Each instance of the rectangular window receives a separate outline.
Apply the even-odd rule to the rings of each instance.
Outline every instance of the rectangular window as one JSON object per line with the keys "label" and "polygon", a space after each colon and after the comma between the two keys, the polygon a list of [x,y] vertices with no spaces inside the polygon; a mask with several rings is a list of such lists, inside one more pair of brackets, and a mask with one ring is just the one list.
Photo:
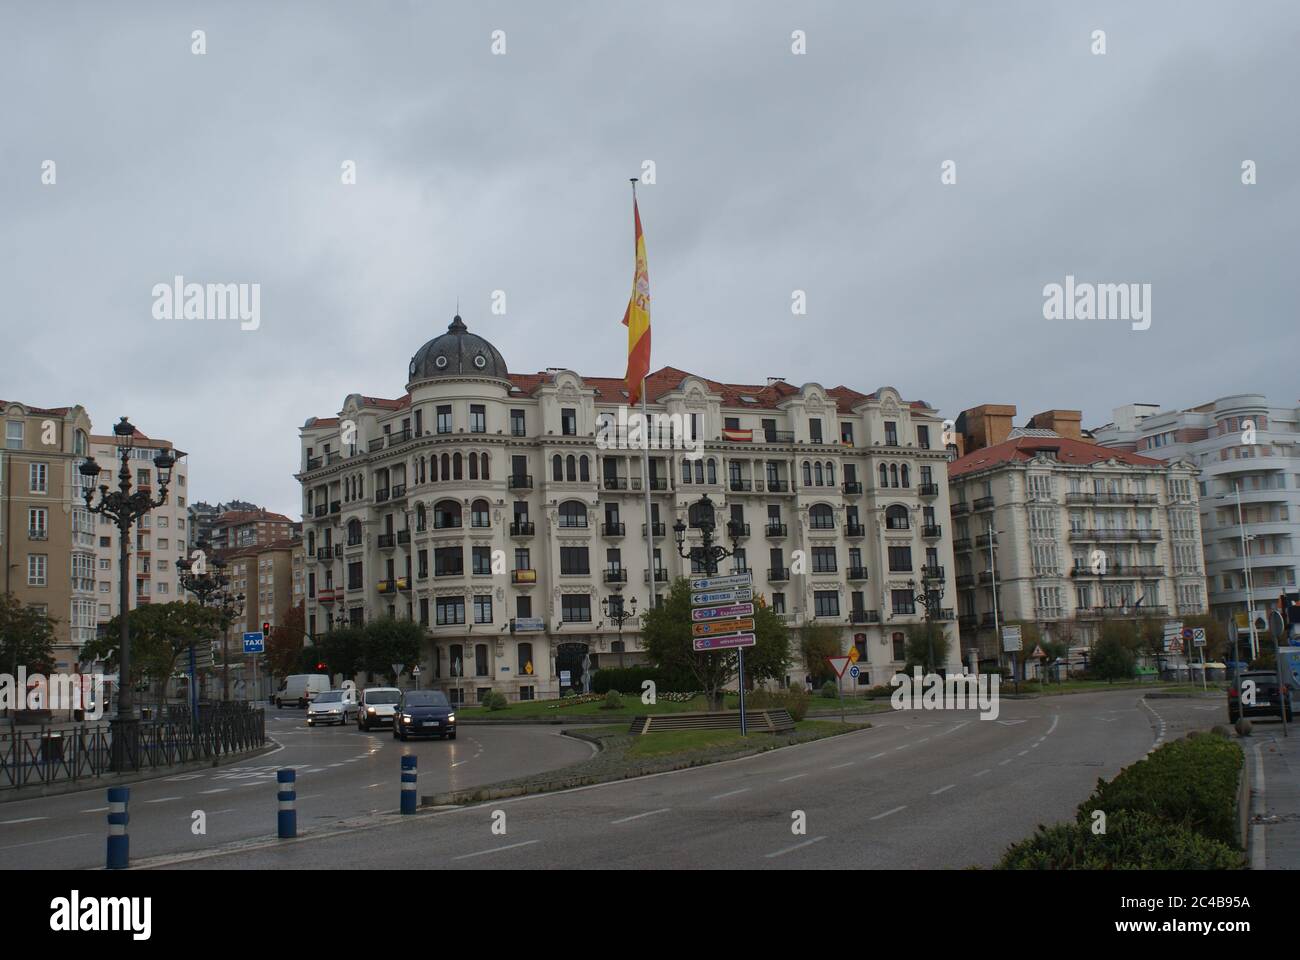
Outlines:
{"label": "rectangular window", "polygon": [[913,570],[911,548],[903,546],[890,546],[888,550],[889,570],[893,572],[908,572]]}
{"label": "rectangular window", "polygon": [[591,599],[589,594],[564,594],[562,598],[562,618],[564,622],[591,622]]}
{"label": "rectangular window", "polygon": [[841,438],[842,445],[852,446],[854,444],[853,425],[848,422],[841,422],[840,426]]}
{"label": "rectangular window", "polygon": [[452,407],[449,405],[441,405],[436,408],[436,432],[440,434],[447,434],[452,432]]}
{"label": "rectangular window", "polygon": [[492,571],[491,568],[491,546],[472,546],[472,572],[476,575],[490,575]]}
{"label": "rectangular window", "polygon": [[928,426],[917,426],[917,441],[919,449],[930,449],[930,439]]}
{"label": "rectangular window", "polygon": [[45,586],[47,582],[47,555],[31,554],[28,557],[28,576],[27,580],[29,586]]}
{"label": "rectangular window", "polygon": [[463,596],[436,597],[436,626],[465,624],[465,604]]}
{"label": "rectangular window", "polygon": [[896,422],[886,421],[884,425],[885,433],[885,444],[891,446],[898,446],[897,427]]}
{"label": "rectangular window", "polygon": [[812,548],[813,568],[814,573],[831,573],[837,570],[836,558],[836,547],[830,547],[816,546]]}
{"label": "rectangular window", "polygon": [[510,411],[510,427],[512,436],[526,436],[526,419],[525,410],[515,409]]}
{"label": "rectangular window", "polygon": [[809,434],[811,442],[818,443],[823,443],[822,422],[820,418],[809,418]]}
{"label": "rectangular window", "polygon": [[588,554],[588,547],[560,547],[561,574],[572,575],[586,575],[590,574]]}
{"label": "rectangular window", "polygon": [[28,529],[29,539],[48,539],[48,512],[46,508],[30,508]]}
{"label": "rectangular window", "polygon": [[474,596],[474,609],[475,623],[480,624],[491,624],[493,619],[492,604],[492,596],[489,594]]}
{"label": "rectangular window", "polygon": [[452,547],[436,548],[434,552],[435,576],[458,576],[463,574],[463,549],[458,546]]}
{"label": "rectangular window", "polygon": [[6,421],[6,449],[22,449],[24,445],[24,423],[21,421]]}
{"label": "rectangular window", "polygon": [[915,613],[915,601],[914,594],[909,590],[891,590],[892,611],[894,615],[910,615]]}
{"label": "rectangular window", "polygon": [[814,616],[819,618],[840,616],[839,607],[839,596],[837,591],[814,591]]}
{"label": "rectangular window", "polygon": [[37,493],[44,493],[48,492],[48,465],[45,463],[31,463],[29,466],[29,486],[30,492]]}
{"label": "rectangular window", "polygon": [[576,409],[572,408],[562,408],[561,413],[561,418],[562,434],[566,436],[575,436],[577,433],[576,420]]}
{"label": "rectangular window", "polygon": [[485,433],[487,429],[486,426],[486,409],[485,405],[475,404],[470,404],[470,432],[475,433]]}
{"label": "rectangular window", "polygon": [[772,608],[774,613],[783,615],[786,611],[785,604],[785,594],[782,592],[774,592],[772,595]]}

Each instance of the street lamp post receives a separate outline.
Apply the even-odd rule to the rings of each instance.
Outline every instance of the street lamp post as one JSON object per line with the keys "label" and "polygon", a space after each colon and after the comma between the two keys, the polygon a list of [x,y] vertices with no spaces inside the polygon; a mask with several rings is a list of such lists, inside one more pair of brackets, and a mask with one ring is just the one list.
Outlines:
{"label": "street lamp post", "polygon": [[110,724],[111,742],[111,768],[118,773],[136,766],[136,725],[130,676],[129,591],[129,539],[132,526],[154,508],[165,504],[172,471],[176,461],[170,450],[162,448],[152,460],[158,473],[159,493],[155,500],[147,490],[131,491],[130,459],[135,429],[124,416],[112,429],[117,441],[121,464],[118,474],[118,489],[112,492],[107,484],[99,485],[99,502],[94,503],[95,491],[93,483],[103,470],[91,455],[79,467],[80,475],[91,483],[82,492],[88,511],[108,517],[117,525],[119,532],[119,599],[120,621],[119,675],[117,710]]}
{"label": "street lamp post", "polygon": [[922,594],[916,594],[916,580],[908,580],[908,588],[913,594],[914,602],[921,602],[925,609],[926,630],[929,647],[931,669],[935,670],[935,656],[933,640],[933,621],[937,618],[936,613],[945,591],[943,567],[933,566],[922,566]]}
{"label": "street lamp post", "polygon": [[230,700],[228,640],[229,626],[236,614],[242,612],[246,598],[244,594],[232,594],[227,588],[231,582],[225,572],[227,563],[219,557],[211,561],[212,570],[208,571],[206,556],[208,543],[200,541],[196,546],[200,553],[200,558],[177,560],[181,589],[194,594],[200,606],[211,607],[220,613],[222,631],[223,685],[223,700]]}
{"label": "street lamp post", "polygon": [[[601,600],[603,615],[618,627],[620,668],[624,666],[624,653],[622,636],[624,624],[628,621],[636,617],[637,598],[631,597],[630,612],[624,607],[622,594],[616,594]],[[610,603],[616,598],[617,602]]]}
{"label": "street lamp post", "polygon": [[[706,576],[716,575],[720,561],[734,554],[738,548],[733,529],[732,550],[714,542],[715,510],[707,494],[688,508],[695,511],[696,521],[694,525],[701,532],[702,542],[700,546],[686,547],[687,526],[679,517],[673,527],[678,552],[681,557],[703,566]],[[738,688],[742,736],[745,732],[744,701],[744,647],[738,647]]]}
{"label": "street lamp post", "polygon": [[[1254,617],[1252,572],[1250,562],[1249,543],[1255,538],[1247,536],[1244,524],[1240,485],[1235,479],[1233,483],[1235,495],[1239,533],[1241,539],[1247,597],[1247,614],[1252,658],[1259,657]],[[1215,499],[1226,499],[1226,495],[1217,495]],[[1234,654],[1238,645],[1234,641]]]}

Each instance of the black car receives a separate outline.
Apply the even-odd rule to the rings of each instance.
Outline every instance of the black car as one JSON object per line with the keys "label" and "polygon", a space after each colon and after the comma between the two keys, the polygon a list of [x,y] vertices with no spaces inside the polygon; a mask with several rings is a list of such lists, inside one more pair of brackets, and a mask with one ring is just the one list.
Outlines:
{"label": "black car", "polygon": [[[1270,671],[1247,671],[1240,674],[1228,692],[1228,712],[1230,722],[1235,722],[1240,716],[1281,718],[1282,697],[1276,672]],[[1286,719],[1290,722],[1292,715],[1289,690],[1286,708]]]}
{"label": "black car", "polygon": [[403,691],[394,715],[393,737],[405,741],[408,737],[431,736],[453,740],[456,736],[456,714],[444,693],[432,690]]}

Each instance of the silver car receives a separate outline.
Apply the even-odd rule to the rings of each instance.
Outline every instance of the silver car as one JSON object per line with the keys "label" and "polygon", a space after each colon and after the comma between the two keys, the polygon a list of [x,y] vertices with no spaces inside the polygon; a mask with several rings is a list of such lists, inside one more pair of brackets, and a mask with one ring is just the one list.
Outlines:
{"label": "silver car", "polygon": [[358,716],[358,703],[355,689],[341,689],[321,692],[308,705],[307,726],[314,726],[318,723],[337,723],[341,725],[349,723]]}
{"label": "silver car", "polygon": [[363,692],[357,715],[358,728],[362,731],[366,731],[375,726],[392,726],[394,722],[394,712],[401,695],[401,690],[395,687],[371,687]]}

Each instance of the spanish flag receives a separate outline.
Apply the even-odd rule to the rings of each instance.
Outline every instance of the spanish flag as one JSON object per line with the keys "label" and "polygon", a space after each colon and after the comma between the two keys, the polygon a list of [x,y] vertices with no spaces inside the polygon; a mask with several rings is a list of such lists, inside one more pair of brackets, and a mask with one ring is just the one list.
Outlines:
{"label": "spanish flag", "polygon": [[628,329],[628,360],[625,381],[629,397],[629,405],[635,405],[640,398],[643,381],[649,372],[651,340],[650,327],[650,297],[647,258],[639,212],[634,194],[635,246],[635,268],[633,289],[622,322]]}

